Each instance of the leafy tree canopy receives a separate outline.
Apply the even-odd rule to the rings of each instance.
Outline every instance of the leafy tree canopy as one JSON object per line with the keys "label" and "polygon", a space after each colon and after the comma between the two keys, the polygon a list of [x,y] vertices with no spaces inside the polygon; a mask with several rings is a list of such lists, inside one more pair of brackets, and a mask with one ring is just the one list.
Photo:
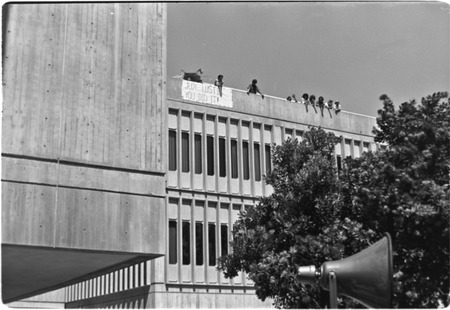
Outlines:
{"label": "leafy tree canopy", "polygon": [[[447,93],[438,93],[423,99],[420,106],[414,101],[402,104],[397,112],[389,98],[384,95],[380,98],[385,104],[377,119],[378,128],[374,129],[375,141],[388,144],[388,150],[372,153],[364,153],[361,158],[347,159],[343,171],[337,173],[333,150],[340,139],[320,129],[312,129],[306,133],[302,141],[288,140],[281,146],[276,147],[273,154],[273,169],[266,177],[266,182],[275,189],[272,195],[262,198],[257,206],[249,208],[241,214],[233,229],[232,252],[219,259],[219,268],[228,277],[234,277],[242,270],[254,281],[257,295],[260,299],[273,298],[275,307],[294,308],[324,308],[328,299],[328,292],[323,293],[318,286],[305,285],[298,281],[297,270],[298,266],[313,265],[320,266],[323,262],[353,255],[381,238],[386,231],[392,235],[394,251],[394,307],[435,307],[448,304],[449,282],[449,181],[449,106]],[[354,301],[342,298],[339,306],[359,307]]]}
{"label": "leafy tree canopy", "polygon": [[436,93],[423,99],[420,105],[413,101],[402,103],[397,112],[392,102],[386,95],[380,97],[384,106],[378,113],[377,123],[378,127],[374,129],[375,141],[389,144],[389,149],[383,152],[370,153],[357,159],[349,160],[344,182],[346,195],[351,199],[353,218],[368,228],[378,232],[386,231],[391,234],[394,247],[394,301],[396,306],[409,308],[428,307],[436,307],[448,304],[449,286],[449,219],[450,109],[447,93]]}

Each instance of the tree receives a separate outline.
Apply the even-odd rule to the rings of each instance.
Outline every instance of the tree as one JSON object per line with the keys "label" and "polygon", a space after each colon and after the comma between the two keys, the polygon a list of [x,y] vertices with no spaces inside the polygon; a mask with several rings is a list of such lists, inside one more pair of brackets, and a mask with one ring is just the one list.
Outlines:
{"label": "tree", "polygon": [[272,196],[262,198],[257,207],[251,207],[241,214],[233,229],[232,253],[219,259],[219,269],[223,271],[226,277],[235,277],[238,271],[245,271],[255,283],[256,293],[260,299],[273,298],[275,307],[298,308],[307,307],[323,308],[328,298],[328,294],[323,294],[318,287],[306,285],[299,282],[297,276],[297,268],[302,265],[320,264],[325,261],[337,259],[354,253],[368,246],[375,235],[374,231],[365,229],[358,223],[345,216],[348,211],[344,206],[344,197],[341,193],[333,152],[335,145],[340,139],[320,129],[312,129],[305,134],[304,140],[300,143],[296,140],[288,140],[281,146],[277,146],[273,154],[274,170],[266,176],[266,182],[274,187]]}
{"label": "tree", "polygon": [[[266,182],[274,187],[272,196],[262,198],[259,204],[243,212],[233,228],[232,253],[219,259],[219,268],[228,277],[235,277],[238,271],[244,271],[255,282],[256,294],[260,299],[273,298],[275,307],[296,308],[324,307],[329,293],[322,293],[317,286],[304,285],[297,280],[297,267],[304,265],[320,265],[327,260],[333,260],[353,255],[381,238],[385,232],[390,232],[393,241],[394,255],[394,307],[435,307],[448,305],[449,285],[449,128],[450,122],[448,93],[437,93],[422,99],[421,106],[414,101],[401,104],[397,112],[392,102],[385,94],[380,98],[384,105],[379,114],[374,132],[376,142],[388,144],[386,151],[364,153],[360,158],[346,160],[342,173],[338,175],[332,153],[338,138],[320,129],[313,129],[306,133],[304,141],[300,142],[289,140],[276,148],[273,155],[274,170],[266,176]],[[350,300],[340,299],[340,306],[358,306]]]}
{"label": "tree", "polygon": [[353,217],[356,221],[363,223],[364,227],[377,231],[388,231],[391,235],[395,254],[394,259],[395,278],[394,285],[394,305],[401,308],[434,307],[448,305],[449,287],[449,208],[450,112],[448,98],[448,93],[437,93],[422,99],[420,106],[414,100],[401,104],[397,112],[392,101],[385,95],[380,97],[384,105],[383,109],[379,111],[377,121],[378,128],[374,129],[375,141],[389,144],[389,149],[383,152],[370,153],[358,159],[347,161],[348,168],[344,178],[346,197],[351,200]]}

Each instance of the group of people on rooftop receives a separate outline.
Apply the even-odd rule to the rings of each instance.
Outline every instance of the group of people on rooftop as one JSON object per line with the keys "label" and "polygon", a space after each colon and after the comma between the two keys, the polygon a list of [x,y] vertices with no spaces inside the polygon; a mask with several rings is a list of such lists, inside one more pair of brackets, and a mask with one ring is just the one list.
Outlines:
{"label": "group of people on rooftop", "polygon": [[[306,105],[310,104],[313,106],[317,106],[321,108],[335,109],[338,113],[341,109],[339,101],[335,101],[333,107],[333,100],[329,100],[325,104],[323,96],[319,97],[317,103],[315,95],[310,96],[305,92],[299,102],[294,94],[286,99],[291,102],[293,101],[302,103]],[[259,89],[257,85],[257,80],[253,79],[252,83],[247,87],[247,94],[251,93],[255,94],[260,93],[264,100],[264,96]],[[219,84],[216,84],[217,80],[216,79],[215,85],[217,86]],[[222,74],[218,76],[223,78]],[[222,84],[223,86],[223,81]]]}
{"label": "group of people on rooftop", "polygon": [[[321,96],[319,97],[317,103],[315,95],[310,96],[305,92],[299,102],[296,98],[294,94],[286,99],[291,102],[293,101],[302,103],[307,105],[310,104],[313,106],[317,106],[321,108],[335,109],[336,111],[340,111],[341,109],[339,101],[335,101],[333,106],[333,100],[329,99],[327,103],[324,102],[324,98]],[[257,85],[257,80],[253,79],[251,84],[247,88],[247,92],[248,96],[251,93],[255,94],[259,93],[264,100],[264,96]],[[219,87],[221,94],[221,88],[223,85],[223,75],[219,75],[217,79],[214,84]]]}
{"label": "group of people on rooftop", "polygon": [[[337,112],[341,111],[341,107],[339,101],[328,100],[325,104],[324,99],[321,95],[317,101],[315,95],[309,95],[305,92],[300,100],[300,101],[296,99],[295,94],[287,97],[287,100],[291,102],[298,102],[307,105],[317,106],[322,109],[324,108],[333,109]],[[201,76],[203,72],[199,69],[196,73],[185,73],[182,70],[182,75],[183,79],[197,82],[202,83]],[[251,84],[248,85],[247,90],[248,96],[250,93],[255,94],[259,93],[264,100],[264,94],[262,93],[257,85],[257,80],[253,79]],[[222,88],[224,84],[223,75],[219,74],[213,85],[218,86],[220,96],[222,96]]]}
{"label": "group of people on rooftop", "polygon": [[[323,96],[319,96],[317,103],[315,95],[310,96],[306,93],[305,92],[300,100],[300,102],[307,105],[310,104],[313,106],[317,106],[321,108],[335,109],[337,112],[341,110],[340,103],[339,101],[335,101],[333,107],[333,100],[328,100],[325,104]],[[299,102],[297,99],[296,98],[294,93],[292,96],[288,96],[287,99],[289,101]]]}

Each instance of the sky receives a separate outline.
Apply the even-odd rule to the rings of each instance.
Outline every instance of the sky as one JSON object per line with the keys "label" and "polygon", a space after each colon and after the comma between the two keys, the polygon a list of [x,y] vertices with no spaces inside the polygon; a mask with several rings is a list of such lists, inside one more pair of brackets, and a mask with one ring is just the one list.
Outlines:
{"label": "sky", "polygon": [[295,93],[298,99],[304,93],[340,101],[343,109],[355,113],[376,116],[383,103],[378,98],[383,94],[387,94],[397,106],[403,102],[415,99],[420,102],[421,98],[438,91],[450,91],[450,5],[443,2],[291,2],[287,3],[273,2],[260,3],[250,2],[228,2],[224,3],[168,3],[167,54],[168,78],[177,75],[180,71],[193,72],[202,68],[204,82],[213,83],[219,74],[224,75],[225,86],[245,90],[255,77],[258,81],[258,85],[264,94],[284,98]]}

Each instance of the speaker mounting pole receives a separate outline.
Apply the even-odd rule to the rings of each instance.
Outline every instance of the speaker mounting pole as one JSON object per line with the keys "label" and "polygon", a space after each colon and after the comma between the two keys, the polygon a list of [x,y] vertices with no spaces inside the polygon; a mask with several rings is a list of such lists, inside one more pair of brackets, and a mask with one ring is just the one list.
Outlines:
{"label": "speaker mounting pole", "polygon": [[337,309],[337,283],[336,274],[334,271],[330,271],[329,274],[329,303],[330,309]]}

